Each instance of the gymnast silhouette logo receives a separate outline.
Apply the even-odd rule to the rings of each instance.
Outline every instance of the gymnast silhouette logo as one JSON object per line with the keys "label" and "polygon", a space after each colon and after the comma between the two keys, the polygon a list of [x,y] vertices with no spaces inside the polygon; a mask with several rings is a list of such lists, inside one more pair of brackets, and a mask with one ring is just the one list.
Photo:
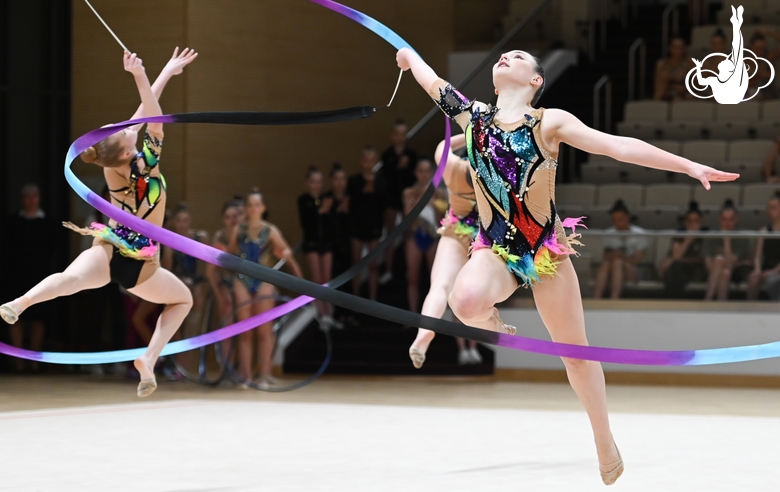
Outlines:
{"label": "gymnast silhouette logo", "polygon": [[[753,98],[762,89],[772,83],[775,74],[773,65],[766,59],[759,57],[752,51],[744,47],[744,41],[741,31],[744,10],[741,5],[736,9],[731,5],[732,13],[731,22],[733,27],[732,46],[732,52],[728,55],[721,53],[712,53],[701,61],[693,59],[695,67],[688,72],[685,79],[685,86],[691,94],[700,99],[706,99],[713,97],[719,104],[736,104]],[[770,75],[766,83],[756,88],[755,92],[745,99],[749,82],[758,72],[760,63],[765,63],[769,70]],[[717,65],[717,73],[711,69],[701,68],[709,59],[713,59],[713,63],[722,58]],[[706,93],[709,86],[711,93]]]}

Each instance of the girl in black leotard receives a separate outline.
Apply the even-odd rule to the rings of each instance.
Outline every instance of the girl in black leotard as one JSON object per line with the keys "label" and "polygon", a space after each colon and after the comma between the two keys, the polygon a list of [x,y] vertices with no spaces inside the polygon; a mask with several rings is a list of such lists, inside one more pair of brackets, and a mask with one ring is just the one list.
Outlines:
{"label": "girl in black leotard", "polygon": [[[370,250],[376,247],[382,234],[383,222],[383,210],[385,202],[386,186],[383,178],[375,174],[373,170],[378,161],[377,152],[371,147],[364,147],[361,156],[361,172],[349,178],[348,185],[348,192],[350,199],[350,205],[349,210],[353,263],[358,263],[365,245]],[[378,286],[378,269],[376,260],[370,263],[368,280],[369,284],[369,298],[376,301]],[[360,277],[356,276],[353,280],[353,293],[359,295]]]}
{"label": "girl in black leotard", "polygon": [[[307,171],[305,183],[306,192],[299,196],[297,202],[300,223],[303,231],[303,242],[302,249],[309,265],[313,281],[319,284],[323,284],[331,280],[332,268],[332,248],[329,227],[328,215],[333,204],[332,198],[326,198],[322,196],[323,180],[323,173],[316,168],[312,167]],[[325,302],[318,300],[316,302],[319,313],[324,323],[333,325],[333,306]]]}

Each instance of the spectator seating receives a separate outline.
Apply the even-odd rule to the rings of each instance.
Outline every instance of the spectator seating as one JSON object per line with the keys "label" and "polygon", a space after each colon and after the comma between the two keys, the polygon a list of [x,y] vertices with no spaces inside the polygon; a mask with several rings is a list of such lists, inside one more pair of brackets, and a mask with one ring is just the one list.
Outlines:
{"label": "spectator seating", "polygon": [[656,139],[691,140],[706,138],[726,140],[742,140],[750,138],[773,139],[780,134],[780,100],[773,100],[762,102],[748,101],[735,105],[721,105],[711,101],[696,100],[671,103],[660,101],[634,101],[626,103],[624,121],[617,123],[617,134],[648,140]]}
{"label": "spectator seating", "polygon": [[739,210],[739,227],[743,229],[757,229],[766,225],[766,201],[776,190],[780,190],[780,184],[759,183],[742,185],[735,183],[714,183],[709,192],[697,184],[677,183],[654,184],[645,186],[631,183],[624,183],[600,185],[579,184],[561,184],[557,186],[557,206],[560,217],[579,216],[586,215],[588,227],[600,230],[611,225],[607,211],[617,199],[622,199],[626,204],[639,225],[648,229],[673,229],[679,226],[678,220],[687,208],[691,200],[696,200],[705,216],[705,223],[708,227],[717,228],[717,215],[725,199],[732,199]]}
{"label": "spectator seating", "polygon": [[[715,166],[725,171],[740,173],[740,184],[759,182],[763,180],[762,172],[763,160],[773,144],[773,140],[756,139],[731,141],[715,140],[695,140],[682,143],[675,140],[650,140],[649,143],[669,152],[706,164]],[[687,178],[677,174],[619,162],[607,157],[592,155],[581,169],[582,181],[595,184],[627,183],[646,184],[644,185],[674,182],[687,182]]]}

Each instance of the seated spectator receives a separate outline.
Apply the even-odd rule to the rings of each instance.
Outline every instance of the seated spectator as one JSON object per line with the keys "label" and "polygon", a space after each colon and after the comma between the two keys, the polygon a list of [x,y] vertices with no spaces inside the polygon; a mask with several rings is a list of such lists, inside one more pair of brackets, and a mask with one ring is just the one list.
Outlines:
{"label": "seated spectator", "polygon": [[[729,54],[730,50],[725,32],[721,28],[717,28],[710,37],[710,43],[709,54],[716,53]],[[719,57],[711,57],[704,62],[702,66],[703,69],[712,71],[715,75],[719,73],[718,65],[723,59]]]}
{"label": "seated spectator", "polygon": [[778,171],[778,156],[780,153],[780,136],[776,137],[772,146],[766,156],[763,163],[762,174],[765,181],[769,183],[776,183],[780,182],[780,174]]}
{"label": "seated spectator", "polygon": [[[745,95],[745,99],[755,96],[753,100],[760,101],[771,99],[775,99],[777,95],[775,88],[770,84],[762,89],[755,95],[759,88],[768,84],[772,75],[771,69],[764,62],[759,62],[756,74],[750,78],[748,85],[748,89]],[[780,34],[770,29],[764,28],[757,28],[755,34],[750,38],[749,49],[758,57],[765,58],[769,63],[773,63],[780,58],[780,48],[770,53],[768,50],[766,37],[768,36],[780,41]]]}
{"label": "seated spectator", "polygon": [[[751,265],[749,248],[750,244],[748,238],[736,238],[724,237],[720,238],[705,239],[704,244],[705,261],[708,272],[707,290],[705,296],[705,300],[712,300],[716,298],[720,300],[727,300],[730,282],[746,282],[751,269]],[[730,198],[724,202],[719,214],[719,231],[735,231],[738,219],[738,214],[733,202]]]}
{"label": "seated spectator", "polygon": [[[774,238],[759,238],[754,259],[754,269],[749,278],[748,285],[748,300],[758,299],[761,289],[764,289],[771,300],[780,300],[780,239]],[[780,192],[776,192],[769,200],[767,204],[767,213],[770,224],[761,231],[780,231]]]}
{"label": "seated spectator", "polygon": [[[672,298],[680,298],[684,295],[686,285],[692,281],[703,281],[706,277],[706,271],[703,253],[703,239],[692,237],[679,237],[673,239],[670,249],[669,256],[662,261],[659,267],[659,276],[664,280],[666,294]],[[689,208],[684,217],[684,230],[693,232],[703,230],[703,217],[696,202],[691,202]]]}
{"label": "seated spectator", "polygon": [[[611,236],[603,239],[604,257],[596,275],[594,298],[602,298],[608,284],[610,288],[610,299],[619,299],[626,281],[636,281],[638,277],[637,267],[641,262],[648,247],[648,242],[646,238],[641,236]],[[640,233],[645,233],[644,229],[630,223],[630,214],[623,200],[617,200],[609,211],[611,220],[613,225],[606,232],[628,231]]]}
{"label": "seated spectator", "polygon": [[656,63],[655,72],[654,100],[676,101],[693,98],[686,88],[685,83],[685,78],[687,74],[694,66],[691,59],[686,53],[686,45],[682,38],[677,37],[670,40],[667,57],[661,59]]}

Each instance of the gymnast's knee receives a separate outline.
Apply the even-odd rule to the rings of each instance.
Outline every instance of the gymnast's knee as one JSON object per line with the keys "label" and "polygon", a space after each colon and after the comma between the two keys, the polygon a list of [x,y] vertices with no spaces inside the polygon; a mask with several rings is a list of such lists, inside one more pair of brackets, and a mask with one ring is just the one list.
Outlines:
{"label": "gymnast's knee", "polygon": [[493,306],[488,306],[478,291],[470,286],[456,286],[449,295],[449,304],[456,317],[462,321],[467,322],[471,320],[479,320],[488,318],[492,313],[490,309]]}

